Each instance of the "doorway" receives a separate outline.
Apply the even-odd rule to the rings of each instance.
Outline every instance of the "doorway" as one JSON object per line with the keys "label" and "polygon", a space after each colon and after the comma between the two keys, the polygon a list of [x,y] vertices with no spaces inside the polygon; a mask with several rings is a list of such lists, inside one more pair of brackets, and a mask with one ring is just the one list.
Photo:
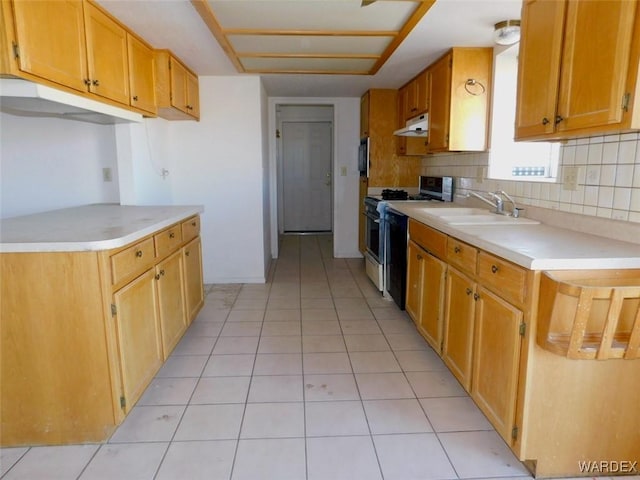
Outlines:
{"label": "doorway", "polygon": [[289,233],[331,232],[333,219],[332,199],[333,195],[333,154],[332,121],[308,121],[295,119],[289,120],[283,119],[281,123],[282,220],[282,232]]}

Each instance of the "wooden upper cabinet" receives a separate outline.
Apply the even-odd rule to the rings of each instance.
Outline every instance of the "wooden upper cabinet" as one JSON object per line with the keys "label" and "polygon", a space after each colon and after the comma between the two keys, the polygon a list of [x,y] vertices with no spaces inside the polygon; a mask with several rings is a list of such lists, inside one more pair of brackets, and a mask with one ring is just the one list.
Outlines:
{"label": "wooden upper cabinet", "polygon": [[427,112],[429,108],[429,70],[424,70],[406,86],[407,93],[405,115],[405,120]]}
{"label": "wooden upper cabinet", "polygon": [[640,30],[636,1],[605,2],[580,0],[551,2],[539,0],[528,0],[523,4],[522,19],[522,38],[520,46],[516,132],[516,139],[556,139],[640,128],[640,119],[634,109],[638,92],[637,74],[640,55]]}
{"label": "wooden upper cabinet", "polygon": [[89,91],[98,95],[120,103],[128,105],[130,100],[129,95],[129,71],[127,41],[127,31],[111,18],[91,3],[85,2],[85,25],[87,48],[88,71],[90,80]]}
{"label": "wooden upper cabinet", "polygon": [[169,120],[198,120],[200,115],[199,102],[199,89],[197,76],[192,72],[167,50],[155,50],[155,62],[156,98],[158,106],[158,115]]}
{"label": "wooden upper cabinet", "polygon": [[[87,72],[83,4],[82,0],[66,0],[62,1],[13,1],[13,15],[15,23],[15,39],[16,51],[12,52],[13,58],[17,55],[18,72],[24,72],[82,92],[86,91],[85,81],[88,77]],[[3,0],[4,15],[10,16],[6,4]]]}
{"label": "wooden upper cabinet", "polygon": [[451,85],[451,76],[452,54],[450,53],[440,59],[430,67],[431,77],[430,95],[431,101],[429,116],[429,129],[428,140],[430,149],[438,151],[447,149],[449,145],[449,132]]}
{"label": "wooden upper cabinet", "polygon": [[130,105],[155,115],[157,111],[155,92],[155,86],[154,57],[153,50],[144,43],[131,34],[127,34],[130,82]]}

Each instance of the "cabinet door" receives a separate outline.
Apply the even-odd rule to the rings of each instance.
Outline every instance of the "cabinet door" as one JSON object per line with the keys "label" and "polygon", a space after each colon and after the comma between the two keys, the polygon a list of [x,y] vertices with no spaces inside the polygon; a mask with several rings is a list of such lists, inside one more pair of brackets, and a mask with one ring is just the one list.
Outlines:
{"label": "cabinet door", "polygon": [[184,258],[185,299],[186,301],[187,323],[191,323],[204,303],[204,297],[202,268],[201,241],[199,237],[192,241],[183,248]]}
{"label": "cabinet door", "polygon": [[425,338],[438,353],[442,351],[444,301],[445,297],[445,277],[447,268],[446,264],[433,256],[425,252],[422,264],[422,306],[420,318],[419,327]]}
{"label": "cabinet door", "polygon": [[129,106],[129,73],[127,49],[127,33],[123,28],[95,6],[86,1],[85,6],[85,23],[87,47],[87,53],[89,77],[91,81],[89,88],[91,92],[101,96]]}
{"label": "cabinet door", "polygon": [[370,112],[369,99],[370,96],[368,91],[361,97],[360,108],[360,138],[364,138],[370,136],[369,127],[369,116]]}
{"label": "cabinet door", "polygon": [[562,56],[562,69],[556,122],[558,131],[565,131],[588,127],[603,126],[622,122],[623,105],[633,32],[633,27],[637,2],[633,1],[606,2],[602,1],[568,2],[566,17],[566,30]]}
{"label": "cabinet door", "polygon": [[185,113],[190,113],[187,109],[187,102],[186,79],[187,71],[177,60],[171,57],[170,64],[171,105]]}
{"label": "cabinet door", "polygon": [[430,75],[428,70],[426,70],[417,77],[415,81],[416,85],[416,104],[417,110],[416,114],[420,114],[429,111],[429,89]]}
{"label": "cabinet door", "polygon": [[473,378],[471,395],[502,437],[508,443],[512,442],[511,432],[514,425],[518,375],[521,344],[520,325],[523,320],[523,313],[508,303],[481,287],[478,294],[473,362]]}
{"label": "cabinet door", "polygon": [[[397,104],[397,128],[401,128],[405,126],[406,118],[407,104],[408,86],[398,89]],[[406,155],[407,151],[406,149],[407,145],[407,137],[401,136],[395,136],[396,150],[397,155]]]}
{"label": "cabinet door", "polygon": [[470,391],[471,381],[471,375],[475,304],[476,284],[463,274],[450,267],[447,274],[446,314],[442,358],[466,390]]}
{"label": "cabinet door", "polygon": [[126,403],[126,411],[130,410],[136,402],[163,362],[157,307],[154,270],[148,271],[118,291],[114,295],[114,303],[116,307],[116,325],[122,376],[123,392]]}
{"label": "cabinet door", "polygon": [[154,55],[153,50],[133,36],[127,33],[128,45],[128,53],[130,80],[130,104],[135,107],[155,115],[157,111],[155,93],[154,66]]}
{"label": "cabinet door", "polygon": [[85,81],[88,77],[86,64],[85,33],[82,0],[66,0],[64,1],[17,1],[13,2],[17,40],[20,52],[19,61],[20,70],[80,91],[86,91]]}
{"label": "cabinet door", "polygon": [[430,67],[431,80],[430,85],[429,135],[428,139],[429,143],[429,150],[435,151],[447,149],[449,142],[449,129],[451,86],[451,69],[452,55],[449,54],[439,60]]}
{"label": "cabinet door", "polygon": [[525,138],[553,132],[555,127],[555,112],[559,83],[560,59],[562,48],[564,17],[566,1],[527,0],[522,7],[522,33],[519,50],[518,81],[516,112],[515,138]]}
{"label": "cabinet door", "polygon": [[159,311],[161,326],[162,345],[165,359],[167,358],[179,340],[186,329],[186,320],[183,290],[184,279],[183,274],[183,259],[181,251],[177,251],[156,266],[156,282],[158,294]]}
{"label": "cabinet door", "polygon": [[186,83],[187,99],[186,108],[188,113],[197,119],[201,118],[200,117],[199,102],[199,86],[198,77],[187,71],[186,74]]}
{"label": "cabinet door", "polygon": [[407,295],[405,304],[405,308],[407,312],[417,325],[419,325],[421,314],[423,283],[423,264],[425,253],[417,244],[410,240],[408,241],[407,261]]}

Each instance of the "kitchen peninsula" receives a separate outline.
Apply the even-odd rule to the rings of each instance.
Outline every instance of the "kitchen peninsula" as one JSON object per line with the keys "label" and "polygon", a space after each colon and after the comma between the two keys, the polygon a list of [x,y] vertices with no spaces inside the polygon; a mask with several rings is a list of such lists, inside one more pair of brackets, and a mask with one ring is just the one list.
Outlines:
{"label": "kitchen peninsula", "polygon": [[100,204],[65,209],[2,220],[0,227],[1,307],[1,371],[2,381],[0,442],[1,446],[81,443],[105,440],[131,409],[203,305],[203,290],[199,206],[123,206],[112,204]]}
{"label": "kitchen peninsula", "polygon": [[629,466],[640,459],[640,417],[638,413],[638,393],[640,389],[640,245],[555,227],[533,220],[493,215],[487,210],[452,204],[437,205],[432,202],[389,202],[389,207],[409,217],[407,310],[419,330],[478,405],[511,449],[538,477],[576,476],[590,473],[581,469],[581,462],[629,461]]}

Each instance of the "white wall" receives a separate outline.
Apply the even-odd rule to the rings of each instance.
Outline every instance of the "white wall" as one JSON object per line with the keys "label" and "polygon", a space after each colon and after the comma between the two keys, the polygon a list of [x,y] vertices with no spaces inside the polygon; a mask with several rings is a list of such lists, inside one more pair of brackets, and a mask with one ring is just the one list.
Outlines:
{"label": "white wall", "polygon": [[[203,204],[205,209],[202,218],[203,263],[205,283],[249,282],[265,282],[266,274],[264,213],[263,177],[270,173],[263,168],[263,111],[264,94],[259,76],[228,77],[204,76],[200,79],[200,122],[186,121],[170,123],[167,142],[172,198],[175,204]],[[149,124],[150,131],[156,129]]]}
{"label": "white wall", "polygon": [[[91,124],[68,119],[23,117],[0,113],[0,217],[4,218],[93,203],[119,202],[117,165],[113,126]],[[112,168],[112,182],[102,182],[102,167]]]}
{"label": "white wall", "polygon": [[[326,98],[270,97],[269,102],[269,152],[271,171],[271,238],[273,257],[277,256],[277,237],[278,233],[277,216],[277,179],[275,174],[277,163],[277,147],[275,139],[277,125],[276,120],[276,105],[334,105],[334,146],[333,185],[334,217],[333,221],[334,243],[334,256],[342,258],[361,257],[358,248],[358,203],[359,175],[357,163],[357,152],[359,141],[359,118],[360,98]],[[346,167],[346,175],[342,177],[342,167]]]}

